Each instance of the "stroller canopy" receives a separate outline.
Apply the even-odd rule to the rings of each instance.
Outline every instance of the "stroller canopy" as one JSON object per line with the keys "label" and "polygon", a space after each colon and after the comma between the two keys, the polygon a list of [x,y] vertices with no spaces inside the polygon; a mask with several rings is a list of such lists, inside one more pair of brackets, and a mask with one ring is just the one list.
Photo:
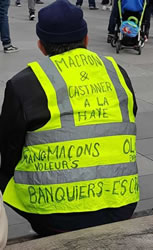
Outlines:
{"label": "stroller canopy", "polygon": [[122,12],[124,12],[126,10],[136,12],[142,12],[144,3],[144,0],[122,0],[121,3],[122,8]]}

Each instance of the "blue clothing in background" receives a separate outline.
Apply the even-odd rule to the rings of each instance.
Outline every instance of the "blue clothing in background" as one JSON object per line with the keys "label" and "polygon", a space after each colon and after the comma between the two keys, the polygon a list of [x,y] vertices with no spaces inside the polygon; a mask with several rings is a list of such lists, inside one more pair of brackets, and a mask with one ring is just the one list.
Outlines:
{"label": "blue clothing in background", "polygon": [[144,0],[124,0],[120,1],[122,2],[122,14],[124,11],[125,10],[136,12],[141,12],[143,9]]}

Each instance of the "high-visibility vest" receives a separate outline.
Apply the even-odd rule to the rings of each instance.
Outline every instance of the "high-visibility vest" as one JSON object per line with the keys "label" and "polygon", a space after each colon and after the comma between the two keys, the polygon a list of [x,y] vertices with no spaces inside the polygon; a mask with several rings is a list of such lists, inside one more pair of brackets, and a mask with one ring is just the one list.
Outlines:
{"label": "high-visibility vest", "polygon": [[114,59],[110,57],[104,57],[100,58],[97,54],[85,49],[75,49],[68,52],[47,58],[42,62],[33,62],[28,64],[31,68],[39,81],[46,95],[48,103],[48,109],[50,113],[50,119],[45,125],[34,131],[28,131],[26,137],[21,159],[15,169],[14,177],[10,181],[7,186],[4,193],[4,201],[25,212],[42,214],[63,213],[94,211],[106,208],[112,208],[119,207],[139,201],[139,190],[136,160],[136,133],[135,118],[133,112],[133,95],[127,86],[123,77]]}

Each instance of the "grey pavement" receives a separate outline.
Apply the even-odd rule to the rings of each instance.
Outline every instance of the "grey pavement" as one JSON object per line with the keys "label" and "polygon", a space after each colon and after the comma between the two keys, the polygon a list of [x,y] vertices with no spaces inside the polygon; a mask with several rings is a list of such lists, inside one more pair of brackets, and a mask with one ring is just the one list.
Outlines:
{"label": "grey pavement", "polygon": [[[113,56],[119,64],[123,66],[127,71],[132,81],[133,87],[135,92],[138,105],[137,124],[137,160],[140,178],[141,199],[137,207],[136,212],[139,212],[153,208],[153,187],[152,183],[153,177],[153,102],[153,17],[151,21],[150,37],[148,42],[142,50],[142,55],[138,55],[136,51],[128,50],[120,51],[120,54],[116,54],[115,49],[106,43],[107,35],[107,28],[110,12],[101,10],[101,0],[97,1],[97,6],[99,6],[99,10],[88,10],[88,1],[84,0],[83,7],[84,15],[88,23],[89,44],[88,48],[97,52],[105,56]],[[2,105],[6,81],[19,71],[26,67],[27,63],[42,58],[43,56],[37,48],[37,37],[35,33],[35,27],[37,20],[29,21],[28,14],[27,0],[21,0],[22,6],[21,8],[15,6],[15,0],[11,0],[11,5],[9,11],[10,33],[11,31],[12,44],[19,47],[20,51],[12,54],[4,54],[2,46],[0,46],[0,105]],[[9,222],[9,239],[11,239],[22,236],[34,234],[28,222],[17,214],[11,209],[6,206]],[[45,5],[36,5],[36,16],[39,9],[47,5],[53,1],[51,0],[45,0]],[[76,1],[71,0],[73,4]]]}
{"label": "grey pavement", "polygon": [[123,249],[130,250],[153,250],[153,236],[152,238],[153,230],[152,225],[153,215],[129,220],[127,220],[122,222],[112,223],[105,225],[84,229],[62,234],[33,240],[30,240],[25,242],[7,246],[5,250],[43,250],[73,250],[71,249],[78,250],[125,250]]}

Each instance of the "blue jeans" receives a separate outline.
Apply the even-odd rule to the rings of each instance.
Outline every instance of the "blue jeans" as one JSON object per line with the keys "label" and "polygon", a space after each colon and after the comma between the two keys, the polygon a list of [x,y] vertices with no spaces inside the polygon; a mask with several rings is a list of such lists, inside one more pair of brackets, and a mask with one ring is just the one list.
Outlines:
{"label": "blue jeans", "polygon": [[6,46],[10,44],[11,42],[9,29],[8,16],[8,9],[10,4],[10,0],[0,0],[0,35],[3,46]]}

